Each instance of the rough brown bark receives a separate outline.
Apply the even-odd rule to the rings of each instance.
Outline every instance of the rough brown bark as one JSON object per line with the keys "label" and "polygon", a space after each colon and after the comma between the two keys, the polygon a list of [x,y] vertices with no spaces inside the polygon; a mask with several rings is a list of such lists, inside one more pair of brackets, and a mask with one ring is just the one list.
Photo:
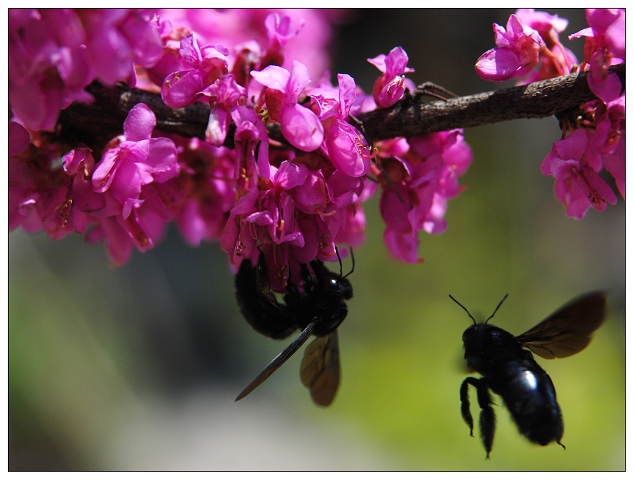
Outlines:
{"label": "rough brown bark", "polygon": [[[358,116],[363,125],[365,134],[369,142],[396,137],[409,137],[457,128],[464,128],[523,118],[541,118],[565,111],[596,98],[589,88],[586,73],[580,73],[537,82],[524,86],[501,89],[493,92],[429,102],[424,91],[408,92],[405,97],[390,108],[363,113]],[[138,103],[146,103],[157,116],[157,129],[163,132],[204,139],[210,109],[208,104],[199,103],[180,109],[171,109],[162,102],[160,94],[132,88],[120,84],[113,87],[107,87],[95,82],[86,89],[94,96],[95,102],[88,104],[74,103],[60,114],[60,135],[68,144],[83,142],[96,151],[110,139],[122,132],[122,124],[131,108]],[[286,144],[277,125],[267,125],[270,137]],[[610,67],[610,71],[618,74],[625,89],[625,63]],[[233,147],[232,128],[225,143]]]}

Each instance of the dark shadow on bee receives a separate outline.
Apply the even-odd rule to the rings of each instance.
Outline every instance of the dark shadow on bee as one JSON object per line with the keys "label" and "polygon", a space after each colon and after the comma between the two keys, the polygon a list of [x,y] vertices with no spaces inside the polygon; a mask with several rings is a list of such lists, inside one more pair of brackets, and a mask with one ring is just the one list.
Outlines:
{"label": "dark shadow on bee", "polygon": [[242,399],[268,378],[298,350],[312,334],[317,337],[305,350],[300,369],[301,381],[309,390],[314,403],[320,406],[327,406],[331,404],[338,389],[340,373],[337,329],[348,313],[346,301],[352,297],[352,286],[346,278],[354,269],[354,256],[352,270],[345,276],[331,272],[321,261],[315,260],[301,266],[303,285],[299,286],[289,281],[283,303],[278,301],[269,284],[269,273],[264,253],[260,252],[257,265],[253,266],[249,259],[243,260],[235,279],[237,301],[244,318],[257,332],[275,339],[286,338],[298,329],[302,331],[289,346],[272,360],[266,367],[237,397],[236,401]]}
{"label": "dark shadow on bee", "polygon": [[460,387],[461,413],[473,436],[473,425],[468,394],[469,385],[476,387],[478,404],[480,408],[480,433],[488,459],[492,448],[496,422],[489,390],[501,396],[521,434],[534,443],[546,445],[554,441],[565,448],[561,442],[563,434],[563,422],[561,410],[557,402],[555,388],[548,374],[536,363],[531,352],[548,359],[566,357],[582,351],[590,342],[592,333],[598,329],[604,321],[606,309],[606,297],[604,292],[591,292],[575,299],[526,332],[516,337],[501,328],[488,324],[508,295],[503,298],[489,318],[483,323],[478,324],[466,308],[450,295],[451,299],[465,310],[474,323],[462,334],[468,368],[481,374],[482,378],[467,377]]}

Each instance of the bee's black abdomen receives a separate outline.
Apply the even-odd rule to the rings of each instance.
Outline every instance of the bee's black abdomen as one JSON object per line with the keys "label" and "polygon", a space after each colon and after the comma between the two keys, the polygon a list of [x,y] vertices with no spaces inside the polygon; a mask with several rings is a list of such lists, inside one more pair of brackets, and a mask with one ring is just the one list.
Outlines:
{"label": "bee's black abdomen", "polygon": [[506,363],[499,376],[500,381],[494,390],[502,397],[520,432],[533,442],[542,445],[546,445],[554,441],[559,443],[563,435],[563,423],[561,411],[556,398],[555,388],[549,376],[532,358],[531,352],[526,352],[527,358]]}
{"label": "bee's black abdomen", "polygon": [[268,276],[265,262],[261,261],[254,267],[249,259],[244,259],[235,278],[236,296],[238,304],[242,314],[249,324],[258,332],[273,339],[282,339],[288,337],[298,327],[291,317],[287,315],[282,305],[278,303],[273,293],[268,287],[268,279],[264,280],[264,276]]}

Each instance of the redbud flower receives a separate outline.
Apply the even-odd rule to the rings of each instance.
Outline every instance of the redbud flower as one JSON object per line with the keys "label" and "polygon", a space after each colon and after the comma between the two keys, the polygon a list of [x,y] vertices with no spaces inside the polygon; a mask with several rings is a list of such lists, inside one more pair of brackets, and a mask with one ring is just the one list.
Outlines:
{"label": "redbud flower", "polygon": [[96,10],[86,9],[79,12],[86,34],[86,49],[96,76],[105,83],[111,85],[122,79],[126,79],[130,85],[134,86],[136,79],[134,63],[144,67],[151,67],[161,56],[163,44],[156,27],[135,11],[108,9],[102,9]]}
{"label": "redbud flower", "polygon": [[[384,239],[391,254],[398,259],[411,263],[422,262],[418,257],[418,232],[423,230],[433,234],[442,233],[446,228],[446,222],[443,218],[446,208],[446,200],[455,197],[459,192],[457,177],[466,171],[472,159],[472,151],[464,141],[461,130],[452,130],[409,139],[410,151],[402,157],[396,156],[381,159],[382,170],[379,179],[382,190],[380,205],[381,214],[386,224]],[[400,144],[391,144],[391,148],[401,148]]]}
{"label": "redbud flower", "polygon": [[583,129],[578,129],[565,139],[554,142],[552,150],[541,163],[542,174],[553,176],[555,180],[555,196],[564,206],[569,217],[579,219],[583,218],[590,207],[598,211],[604,211],[608,203],[615,205],[616,197],[606,182],[600,177],[598,172],[601,168],[601,160],[588,149],[588,138],[591,133]]}
{"label": "redbud flower", "polygon": [[268,158],[268,135],[260,117],[250,108],[238,106],[230,111],[236,128],[234,139],[236,144],[235,163],[235,170],[236,189],[238,197],[243,196],[246,192],[257,188],[257,171],[259,167],[260,175],[268,176],[269,163]]}
{"label": "redbud flower", "polygon": [[200,92],[203,96],[209,97],[209,102],[211,107],[209,119],[205,134],[205,140],[209,143],[216,146],[220,146],[224,143],[229,127],[231,119],[230,112],[232,108],[235,108],[240,100],[246,97],[246,90],[241,86],[236,83],[235,78],[232,73],[222,77]]}
{"label": "redbud flower", "polygon": [[301,32],[305,24],[303,19],[300,21],[298,26],[293,32],[291,29],[291,18],[284,14],[280,14],[276,12],[271,12],[266,18],[264,22],[269,40],[269,44],[259,66],[260,70],[270,65],[275,65],[282,66],[284,62],[284,48],[287,42]]}
{"label": "redbud flower", "polygon": [[585,60],[582,70],[589,68],[590,72],[588,83],[592,91],[605,102],[610,101],[606,90],[612,89],[609,82],[614,83],[619,81],[615,74],[608,73],[608,66],[621,63],[625,60],[625,11],[621,9],[587,9],[586,16],[589,27],[571,35],[570,39],[578,38],[582,36],[586,37],[584,48],[584,56]]}
{"label": "redbud flower", "polygon": [[371,59],[367,59],[369,63],[374,65],[384,74],[375,81],[372,92],[375,102],[381,107],[386,108],[392,105],[402,98],[405,91],[406,85],[405,73],[409,73],[414,71],[414,69],[407,67],[408,57],[405,51],[400,47],[396,47],[391,50],[387,56],[381,54],[376,57]]}
{"label": "redbud flower", "polygon": [[475,66],[476,72],[482,79],[493,81],[503,81],[524,75],[539,63],[539,53],[543,42],[538,32],[528,26],[524,25],[516,15],[510,15],[506,29],[498,24],[493,24],[497,48],[492,49],[481,55]]}
{"label": "redbud flower", "polygon": [[236,193],[234,187],[235,151],[225,147],[214,147],[197,138],[176,141],[181,169],[180,175],[162,184],[170,192],[171,206],[177,224],[185,240],[191,245],[199,246],[203,240],[212,241],[219,240],[230,211],[235,204]]}
{"label": "redbud flower", "polygon": [[293,146],[303,151],[308,152],[319,148],[323,140],[324,131],[323,126],[313,111],[298,104],[299,98],[310,81],[307,68],[300,62],[294,60],[291,72],[281,67],[271,65],[260,71],[252,71],[251,74],[258,82],[266,87],[265,94],[266,104],[271,118],[279,122],[282,134]]}
{"label": "redbud flower", "polygon": [[162,100],[172,108],[181,108],[191,104],[195,101],[204,89],[228,72],[227,60],[228,50],[220,45],[208,45],[200,49],[192,33],[182,39],[179,52],[184,62],[193,68],[189,70],[173,72],[164,79],[161,91]]}
{"label": "redbud flower", "polygon": [[355,102],[356,85],[351,76],[344,74],[338,74],[339,87],[337,91],[333,87],[311,89],[307,93],[312,98],[324,127],[324,142],[322,146],[322,150],[336,168],[348,175],[354,177],[359,177],[367,174],[370,166],[371,150],[364,137],[359,130],[346,121]]}
{"label": "redbud flower", "polygon": [[92,176],[92,184],[95,192],[104,192],[110,189],[114,196],[123,206],[122,217],[127,218],[133,208],[137,208],[142,202],[140,198],[141,187],[154,181],[163,182],[178,174],[177,153],[173,141],[166,138],[150,138],[156,123],[155,114],[144,104],[137,104],[129,113],[124,123],[124,133],[123,138],[117,147],[110,149],[104,153]]}
{"label": "redbud flower", "polygon": [[83,89],[94,77],[85,47],[86,35],[77,13],[71,10],[46,9],[40,10],[20,10],[10,9],[9,15],[8,61],[9,69],[9,102],[13,110],[26,127],[35,130],[50,130],[54,128],[60,110],[67,107],[73,101],[88,101],[91,97]]}
{"label": "redbud flower", "polygon": [[516,14],[523,25],[527,26],[537,31],[544,43],[540,51],[541,66],[526,78],[517,82],[518,86],[558,76],[570,74],[579,64],[573,52],[562,45],[559,39],[559,33],[564,31],[568,24],[568,20],[542,11],[536,11],[533,9],[517,9]]}

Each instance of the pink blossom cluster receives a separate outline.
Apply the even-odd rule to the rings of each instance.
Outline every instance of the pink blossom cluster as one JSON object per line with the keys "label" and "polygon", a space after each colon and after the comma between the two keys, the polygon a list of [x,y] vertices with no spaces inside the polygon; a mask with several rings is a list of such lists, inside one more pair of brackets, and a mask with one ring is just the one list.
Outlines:
{"label": "pink blossom cluster", "polygon": [[476,61],[475,70],[485,80],[503,81],[519,77],[519,85],[577,72],[588,72],[588,81],[591,91],[599,98],[580,106],[574,117],[562,119],[562,139],[555,142],[551,151],[541,164],[542,174],[555,177],[554,193],[570,218],[582,219],[590,208],[603,212],[609,203],[614,205],[617,199],[612,189],[599,173],[604,169],[612,176],[620,195],[625,199],[625,92],[617,75],[608,71],[608,67],[625,62],[625,9],[586,9],[586,17],[589,27],[569,36],[571,40],[585,36],[584,60],[580,65],[573,53],[561,44],[558,36],[567,26],[568,20],[530,9],[521,9],[509,17],[506,28],[493,24],[497,47],[486,52]]}
{"label": "pink blossom cluster", "polygon": [[[103,241],[114,264],[125,264],[135,248],[143,252],[158,243],[168,224],[174,221],[189,244],[198,245],[202,241],[218,241],[235,269],[245,257],[255,262],[260,252],[265,253],[274,290],[283,291],[291,273],[313,259],[335,260],[337,245],[360,246],[365,234],[364,203],[381,188],[380,210],[386,225],[384,238],[391,253],[401,261],[418,262],[419,232],[440,233],[446,228],[444,216],[448,199],[459,194],[458,177],[466,171],[473,157],[459,130],[406,139],[396,138],[370,146],[354,119],[359,113],[395,104],[414,84],[404,76],[410,72],[407,55],[401,47],[369,60],[381,72],[370,95],[366,95],[348,74],[338,74],[334,85],[327,70],[329,29],[338,12],[316,11],[269,12],[262,10],[213,11],[11,10],[9,14],[9,97],[13,115],[9,130],[9,227],[34,232],[43,230],[55,240],[76,231],[92,242]],[[132,107],[119,135],[98,152],[80,144],[63,145],[55,141],[54,130],[59,112],[73,102],[91,101],[83,87],[96,80],[108,85],[121,81],[160,94],[166,106],[177,109],[199,102],[209,104],[210,112],[204,140],[158,132],[155,115],[144,103]],[[285,141],[272,140],[267,129],[277,125]]]}

